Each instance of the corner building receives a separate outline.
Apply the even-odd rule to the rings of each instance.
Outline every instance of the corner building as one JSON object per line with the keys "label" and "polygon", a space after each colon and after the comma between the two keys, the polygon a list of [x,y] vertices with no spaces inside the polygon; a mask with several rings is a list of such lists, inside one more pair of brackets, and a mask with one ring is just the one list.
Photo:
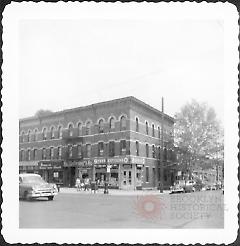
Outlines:
{"label": "corner building", "polygon": [[[92,180],[98,180],[101,187],[107,179],[111,188],[135,190],[136,189],[157,188],[160,180],[161,182],[160,165],[164,166],[163,182],[166,189],[173,184],[175,177],[173,143],[173,131],[174,119],[166,114],[162,115],[160,111],[133,97],[127,97],[119,99],[98,103],[87,106],[56,112],[45,116],[20,119],[19,124],[19,172],[30,172],[39,173],[43,178],[49,182],[54,182],[69,187],[73,187],[77,177],[84,178],[88,177]],[[160,151],[161,147],[161,128],[163,124],[163,152]],[[161,152],[163,155],[163,164],[161,161]]]}

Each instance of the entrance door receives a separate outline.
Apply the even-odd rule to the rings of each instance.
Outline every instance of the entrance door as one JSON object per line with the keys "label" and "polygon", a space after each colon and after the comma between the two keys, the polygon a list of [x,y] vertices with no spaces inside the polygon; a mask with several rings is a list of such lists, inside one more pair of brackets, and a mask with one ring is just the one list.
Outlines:
{"label": "entrance door", "polygon": [[70,187],[74,187],[75,183],[75,170],[76,168],[75,167],[71,167],[70,172]]}
{"label": "entrance door", "polygon": [[126,170],[123,170],[123,173],[122,186],[123,189],[133,189],[133,177],[132,173],[133,174],[132,170],[128,170],[130,169]]}

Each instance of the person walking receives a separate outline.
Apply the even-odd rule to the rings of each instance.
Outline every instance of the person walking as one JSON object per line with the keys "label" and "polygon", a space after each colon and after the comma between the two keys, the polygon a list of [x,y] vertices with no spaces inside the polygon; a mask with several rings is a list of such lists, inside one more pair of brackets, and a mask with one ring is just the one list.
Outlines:
{"label": "person walking", "polygon": [[76,181],[76,185],[77,191],[80,191],[81,186],[81,182],[79,177],[77,177]]}

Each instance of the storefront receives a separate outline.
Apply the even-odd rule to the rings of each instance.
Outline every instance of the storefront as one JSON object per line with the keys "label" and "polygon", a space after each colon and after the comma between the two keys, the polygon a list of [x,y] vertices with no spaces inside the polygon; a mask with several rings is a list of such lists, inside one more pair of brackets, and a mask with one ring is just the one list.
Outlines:
{"label": "storefront", "polygon": [[102,187],[106,180],[109,184],[109,188],[113,188],[129,190],[141,189],[142,185],[142,177],[143,179],[142,173],[145,161],[146,160],[142,158],[128,157],[115,157],[111,158],[97,158],[93,159],[95,175],[95,179]]}
{"label": "storefront", "polygon": [[63,161],[40,161],[38,164],[39,171],[38,171],[44,180],[50,183],[55,183],[61,185],[63,184]]}
{"label": "storefront", "polygon": [[37,173],[37,175],[39,170],[38,163],[37,161],[22,161],[20,162],[19,163],[19,173]]}

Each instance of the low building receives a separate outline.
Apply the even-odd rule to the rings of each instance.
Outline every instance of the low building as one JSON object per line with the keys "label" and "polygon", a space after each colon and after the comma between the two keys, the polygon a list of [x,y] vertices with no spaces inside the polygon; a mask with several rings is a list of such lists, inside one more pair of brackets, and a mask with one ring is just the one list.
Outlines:
{"label": "low building", "polygon": [[[131,189],[157,188],[160,180],[160,153],[163,153],[164,177],[163,183],[167,189],[174,182],[175,172],[172,164],[173,148],[173,131],[174,119],[167,115],[139,100],[134,97],[127,97],[119,99],[98,103],[87,106],[55,112],[46,116],[20,119],[19,124],[19,172],[35,172],[41,174],[44,179],[51,182],[55,182],[70,187],[74,186],[76,178],[79,177],[83,179],[87,177],[93,180],[97,180],[102,184],[107,180],[112,188]],[[163,143],[163,152],[161,152],[161,129],[162,125],[164,126]]]}

